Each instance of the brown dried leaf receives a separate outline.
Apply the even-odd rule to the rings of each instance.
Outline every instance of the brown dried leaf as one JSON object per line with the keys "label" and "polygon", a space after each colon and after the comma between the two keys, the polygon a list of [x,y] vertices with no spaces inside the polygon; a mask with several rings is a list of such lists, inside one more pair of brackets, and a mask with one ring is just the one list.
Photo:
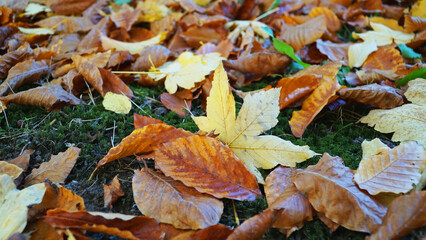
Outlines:
{"label": "brown dried leaf", "polygon": [[365,239],[371,240],[390,239],[398,239],[415,229],[426,225],[426,214],[424,214],[426,210],[426,191],[414,191],[409,194],[400,196],[396,199],[389,205],[388,210],[386,214],[383,219],[383,223],[374,231],[372,235]]}
{"label": "brown dried leaf", "polygon": [[82,13],[82,12],[96,2],[96,0],[55,0],[50,6],[50,7],[54,13],[59,14],[65,15],[78,14]]}
{"label": "brown dried leaf", "polygon": [[277,217],[272,227],[278,228],[293,229],[293,228],[298,229],[302,227],[306,221],[309,221],[313,219],[313,209],[307,198],[299,192],[294,184],[290,179],[296,172],[295,168],[282,167],[280,166],[270,173],[266,179],[265,184],[265,193],[269,208],[278,210],[282,209],[282,211]]}
{"label": "brown dried leaf", "polygon": [[4,25],[10,21],[11,17],[12,15],[13,17],[13,10],[9,8],[6,6],[0,6],[0,25]]}
{"label": "brown dried leaf", "polygon": [[341,22],[334,12],[328,8],[324,7],[316,7],[312,9],[308,16],[315,18],[321,15],[324,15],[326,22],[327,29],[331,32],[335,32],[339,30],[341,26]]}
{"label": "brown dried leaf", "polygon": [[10,69],[7,79],[0,85],[0,97],[6,95],[22,85],[32,83],[38,81],[41,77],[49,72],[49,66],[43,61],[36,61],[31,59],[18,63]]}
{"label": "brown dried leaf", "polygon": [[218,43],[223,40],[227,37],[224,33],[225,31],[222,25],[222,27],[218,29],[223,31],[219,32],[217,31],[213,28],[205,26],[201,27],[196,26],[196,27],[189,28],[189,29],[180,34],[180,35],[190,47],[195,48],[199,48],[201,45],[201,43],[207,43],[209,42],[215,44],[220,44]]}
{"label": "brown dried leaf", "polygon": [[173,127],[166,124],[151,124],[142,128],[138,128],[134,130],[131,134],[123,139],[120,144],[110,149],[107,155],[102,159],[98,163],[96,168],[94,172],[100,167],[111,161],[128,156],[136,154],[147,153],[151,152],[160,144],[166,142],[171,141],[178,138],[191,135],[192,133],[185,131],[182,129],[177,129]]}
{"label": "brown dried leaf", "polygon": [[25,178],[25,186],[34,184],[44,182],[46,178],[47,178],[53,182],[60,183],[64,183],[65,180],[75,164],[81,149],[76,147],[71,146],[64,152],[62,152],[57,155],[52,155],[50,161],[42,163],[39,168],[33,169],[30,175]]}
{"label": "brown dried leaf", "polygon": [[166,176],[171,176],[173,179],[182,181],[186,185],[196,188],[200,192],[207,193],[219,198],[228,198],[238,200],[253,200],[261,194],[257,184],[255,176],[250,173],[239,159],[237,159],[231,149],[222,144],[219,140],[203,136],[192,135],[192,136],[180,138],[172,142],[165,143],[160,147],[155,150],[155,160],[156,166],[163,171]]}
{"label": "brown dried leaf", "polygon": [[155,45],[150,47],[143,50],[140,54],[135,63],[133,64],[132,69],[134,71],[147,71],[152,67],[158,67],[162,65],[167,62],[167,60],[172,53],[169,49],[161,45]]}
{"label": "brown dried leaf", "polygon": [[161,102],[166,108],[175,112],[180,116],[184,118],[187,112],[186,109],[190,110],[191,108],[191,100],[182,99],[177,97],[174,95],[165,92],[160,95],[160,100]]}
{"label": "brown dried leaf", "polygon": [[18,178],[21,174],[23,171],[23,169],[14,164],[6,162],[7,161],[0,161],[0,175],[5,174],[9,175],[10,176],[14,179]]}
{"label": "brown dried leaf", "polygon": [[328,41],[323,41],[319,38],[316,42],[316,46],[320,52],[328,57],[331,61],[340,62],[343,64],[348,65],[348,51],[350,44],[348,43],[335,43]]}
{"label": "brown dried leaf", "polygon": [[398,31],[403,32],[405,31],[404,28],[399,25],[397,20],[393,19],[386,18],[380,17],[372,17],[368,19],[369,21],[370,22],[382,24],[392,29]]}
{"label": "brown dried leaf", "polygon": [[403,97],[399,93],[397,89],[388,86],[384,86],[373,83],[375,84],[364,85],[353,88],[349,88],[339,89],[338,94],[344,99],[349,99],[358,102],[376,107],[383,109],[389,109],[394,108],[403,104],[404,102]]}
{"label": "brown dried leaf", "polygon": [[316,165],[307,168],[303,170],[299,170],[297,174],[294,178],[294,182],[298,190],[305,194],[316,211],[324,213],[326,217],[334,222],[354,231],[371,232],[382,223],[382,218],[386,212],[386,208],[378,203],[365,193],[358,188],[352,180],[354,176],[350,168],[344,166],[340,157],[332,157],[325,152],[323,156]]}
{"label": "brown dried leaf", "polygon": [[22,46],[18,49],[14,51],[9,52],[1,56],[0,57],[0,79],[1,79],[5,78],[8,74],[9,70],[18,63],[20,62],[33,52],[32,51],[32,50],[28,44]]}
{"label": "brown dried leaf", "polygon": [[413,185],[419,183],[421,176],[421,168],[424,168],[424,164],[426,161],[425,151],[421,145],[413,141],[401,143],[399,146],[392,149],[387,148],[380,148],[377,154],[372,155],[362,159],[358,168],[354,176],[354,180],[360,188],[368,191],[372,196],[382,192],[402,193],[406,193],[413,188]]}
{"label": "brown dried leaf", "polygon": [[268,209],[254,216],[245,221],[239,226],[228,236],[227,240],[238,240],[242,239],[247,240],[255,240],[260,239],[267,230],[271,227],[280,211],[273,209]]}
{"label": "brown dried leaf", "polygon": [[288,44],[293,47],[295,51],[297,51],[305,46],[314,42],[318,39],[326,32],[327,28],[326,20],[325,16],[321,15],[308,21],[302,24],[295,26],[282,25],[281,29],[281,33],[278,39],[284,41]]}
{"label": "brown dried leaf", "polygon": [[294,77],[302,76],[305,74],[315,74],[322,75],[322,78],[320,84],[303,103],[301,110],[293,112],[291,120],[289,122],[293,135],[300,138],[303,134],[307,127],[312,121],[314,118],[322,109],[328,102],[329,99],[336,94],[337,90],[340,90],[340,85],[335,77],[341,64],[337,62],[330,62],[322,66],[315,65],[305,69],[301,71],[294,75]]}
{"label": "brown dried leaf", "polygon": [[101,34],[106,35],[109,29],[113,24],[109,17],[105,17],[94,26],[92,28],[89,33],[86,34],[78,46],[78,51],[95,48],[98,49],[102,48],[101,37],[100,39]]}
{"label": "brown dried leaf", "polygon": [[102,88],[102,92],[106,94],[108,92],[112,92],[118,94],[123,94],[127,96],[129,98],[133,98],[133,93],[131,89],[116,75],[110,71],[100,68],[98,68],[99,71],[101,75],[103,83]]}
{"label": "brown dried leaf", "polygon": [[261,51],[263,52],[258,52],[241,57],[236,60],[228,60],[223,63],[225,67],[230,68],[246,73],[258,74],[263,75],[267,75],[277,73],[283,73],[286,66],[291,62],[290,58],[286,55],[279,53],[271,53]]}
{"label": "brown dried leaf", "polygon": [[145,116],[144,116],[134,113],[134,127],[135,129],[144,127],[145,126],[151,124],[156,124],[160,123],[161,124],[165,124],[164,122],[158,119],[152,118]]}
{"label": "brown dried leaf", "polygon": [[5,109],[7,104],[8,105],[12,103],[22,105],[28,105],[39,106],[43,107],[48,111],[55,111],[60,109],[65,106],[72,105],[76,105],[80,103],[80,100],[73,95],[63,90],[61,86],[57,84],[52,85],[48,85],[35,88],[24,91],[14,94],[9,95],[4,97],[0,97],[0,101],[3,106],[0,106],[0,111]]}
{"label": "brown dried leaf", "polygon": [[368,56],[363,65],[362,68],[367,70],[371,69],[388,70],[392,70],[400,68],[404,66],[405,66],[404,60],[399,51],[392,46],[386,46],[384,47],[378,47],[377,51],[374,52]]}
{"label": "brown dried leaf", "polygon": [[124,192],[123,192],[117,176],[116,175],[109,185],[107,185],[103,184],[104,192],[104,205],[105,209],[107,207],[112,208],[112,205],[119,197],[124,196]]}
{"label": "brown dried leaf", "polygon": [[109,235],[114,235],[123,238],[135,240],[144,239],[160,239],[160,237],[163,233],[156,220],[145,216],[135,216],[112,213],[89,212],[85,211],[71,212],[61,209],[56,209],[47,211],[47,216],[44,217],[44,221],[56,228],[63,229],[69,228],[87,230],[94,232],[100,232]]}
{"label": "brown dried leaf", "polygon": [[127,8],[127,10],[124,6],[126,5],[123,5],[123,7],[120,11],[116,12],[111,15],[111,20],[115,23],[116,27],[120,28],[124,28],[127,31],[131,31],[129,30],[133,27],[132,26],[138,19],[141,14],[141,9],[137,9]]}
{"label": "brown dried leaf", "polygon": [[33,152],[34,154],[34,150],[25,150],[22,154],[17,157],[13,159],[8,161],[10,163],[14,164],[19,167],[25,170],[27,169],[29,165],[30,156]]}
{"label": "brown dried leaf", "polygon": [[57,31],[68,33],[73,33],[89,31],[93,26],[92,22],[88,19],[83,17],[79,17],[59,16],[51,16],[53,17],[46,18],[42,20],[35,23],[37,25],[41,27],[47,28],[54,29]]}
{"label": "brown dried leaf", "polygon": [[406,32],[413,32],[418,30],[422,30],[426,29],[426,19],[419,17],[414,17],[408,14],[404,16],[405,21],[404,22],[404,27]]}
{"label": "brown dried leaf", "polygon": [[133,180],[133,189],[135,202],[141,212],[145,215],[157,219],[159,222],[171,224],[177,228],[186,229],[196,229],[203,228],[217,224],[223,211],[223,203],[209,195],[200,193],[194,189],[186,186],[180,182],[167,177],[160,173],[145,168],[140,171],[136,171]]}

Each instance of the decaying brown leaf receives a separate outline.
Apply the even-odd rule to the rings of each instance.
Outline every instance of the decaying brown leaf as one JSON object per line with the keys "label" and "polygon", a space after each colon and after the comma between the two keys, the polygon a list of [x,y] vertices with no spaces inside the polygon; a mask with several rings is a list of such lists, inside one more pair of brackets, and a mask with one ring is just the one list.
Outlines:
{"label": "decaying brown leaf", "polygon": [[386,208],[378,203],[365,193],[358,188],[352,180],[354,175],[349,168],[344,166],[340,157],[332,157],[325,152],[323,156],[316,165],[307,168],[303,170],[299,170],[294,178],[294,182],[298,190],[305,194],[316,211],[324,213],[326,217],[334,222],[352,230],[372,233],[382,222],[382,218],[386,212]]}
{"label": "decaying brown leaf", "polygon": [[124,192],[123,192],[119,181],[117,176],[115,176],[109,185],[103,184],[104,192],[104,207],[107,207],[112,208],[112,204],[119,198],[122,196],[124,196]]}
{"label": "decaying brown leaf", "polygon": [[[232,60],[224,61],[224,66],[230,68],[235,69],[244,73],[249,73],[256,74],[267,75],[275,73],[282,73],[287,65],[290,63],[290,58],[284,54],[278,53],[258,52],[241,57],[236,60]],[[269,64],[263,64],[267,62]]]}
{"label": "decaying brown leaf", "polygon": [[145,49],[141,52],[135,63],[134,63],[132,67],[133,71],[147,71],[152,67],[158,67],[162,65],[167,62],[167,60],[172,53],[169,49],[161,45],[156,45]]}
{"label": "decaying brown leaf", "polygon": [[338,94],[344,99],[348,99],[365,104],[371,105],[383,109],[389,109],[394,108],[403,104],[404,102],[403,96],[399,93],[397,89],[387,86],[381,85],[375,84],[364,85],[353,88],[349,88],[339,89]]}
{"label": "decaying brown leaf", "polygon": [[335,43],[328,41],[324,41],[320,39],[319,38],[316,42],[316,46],[321,53],[325,55],[332,61],[338,62],[342,62],[342,64],[348,65],[348,51],[350,44],[348,43]]}
{"label": "decaying brown leaf", "polygon": [[108,235],[114,235],[123,238],[135,240],[142,239],[159,239],[163,232],[155,219],[143,216],[133,216],[114,213],[89,212],[85,211],[71,212],[61,209],[56,209],[52,210],[49,210],[44,218],[46,222],[58,229],[72,228],[104,233]]}
{"label": "decaying brown leaf", "polygon": [[95,0],[55,0],[50,6],[50,7],[54,13],[59,14],[68,15],[73,14],[77,14],[81,13],[88,8],[94,3],[97,1]]}
{"label": "decaying brown leaf", "polygon": [[327,29],[332,32],[338,31],[339,30],[341,26],[341,22],[333,11],[328,8],[324,7],[320,6],[322,7],[316,7],[312,9],[308,16],[315,18],[321,15],[322,15],[325,17]]}
{"label": "decaying brown leaf", "polygon": [[183,137],[171,142],[165,143],[155,151],[155,160],[156,166],[167,176],[171,176],[173,179],[182,181],[186,185],[196,188],[200,192],[207,193],[219,198],[228,198],[238,200],[252,200],[261,195],[256,180],[255,176],[251,174],[240,160],[236,158],[232,150],[224,145],[218,140],[210,137],[193,135],[188,137]]}
{"label": "decaying brown leaf", "polygon": [[8,74],[9,70],[18,63],[25,59],[28,55],[32,53],[32,50],[28,44],[22,46],[18,49],[14,51],[11,51],[1,56],[0,57],[0,79],[1,79],[5,78]]}
{"label": "decaying brown leaf", "polygon": [[180,182],[167,177],[160,173],[145,168],[140,171],[136,171],[132,181],[133,185],[134,199],[140,211],[145,215],[157,219],[159,222],[171,224],[177,228],[184,229],[199,229],[214,225],[218,223],[223,210],[223,203],[211,196],[199,192],[192,188],[186,186]]}
{"label": "decaying brown leaf", "polygon": [[47,178],[53,182],[59,183],[63,183],[74,166],[81,149],[73,146],[71,146],[64,152],[62,152],[57,155],[52,155],[52,156],[49,162],[45,162],[41,164],[39,168],[33,169],[30,175],[25,178],[25,186],[34,184],[44,182],[46,178]]}
{"label": "decaying brown leaf", "polygon": [[54,16],[47,18],[37,22],[35,24],[41,27],[53,29],[57,29],[55,30],[67,33],[71,33],[84,32],[90,30],[93,26],[92,22],[88,19],[83,17],[79,17],[59,16]]}
{"label": "decaying brown leaf", "polygon": [[182,99],[174,95],[165,92],[160,95],[160,100],[166,108],[171,110],[175,112],[180,116],[185,118],[186,113],[185,109],[190,110],[191,108],[191,100]]}

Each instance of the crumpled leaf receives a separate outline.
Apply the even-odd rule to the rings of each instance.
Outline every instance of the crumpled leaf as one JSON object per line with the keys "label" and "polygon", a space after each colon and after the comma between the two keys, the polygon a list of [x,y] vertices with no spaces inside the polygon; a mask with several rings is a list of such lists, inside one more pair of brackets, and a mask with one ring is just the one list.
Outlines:
{"label": "crumpled leaf", "polygon": [[118,11],[111,14],[111,19],[115,24],[117,28],[122,28],[126,30],[126,31],[130,31],[132,27],[132,26],[138,19],[141,14],[141,9],[136,8],[135,10],[131,7],[127,5],[123,5],[123,7]]}
{"label": "crumpled leaf", "polygon": [[320,39],[319,38],[316,42],[316,46],[320,52],[328,57],[331,61],[337,62],[341,61],[343,65],[348,65],[348,50],[351,44],[347,43],[335,43],[328,41],[324,41]]}
{"label": "crumpled leaf", "polygon": [[169,49],[161,45],[154,45],[143,50],[140,54],[135,63],[133,64],[132,69],[134,71],[147,71],[152,67],[158,67],[166,63],[167,60],[172,53]]}
{"label": "crumpled leaf", "polygon": [[0,175],[5,174],[9,175],[10,176],[14,178],[12,179],[15,179],[19,177],[23,171],[23,169],[16,165],[5,161],[0,161]]}
{"label": "crumpled leaf", "polygon": [[42,163],[37,169],[33,169],[30,175],[25,178],[25,186],[34,184],[44,182],[46,178],[47,178],[53,182],[58,183],[63,183],[71,171],[75,164],[81,149],[73,146],[70,146],[65,152],[61,152],[57,155],[52,155],[50,161]]}
{"label": "crumpled leaf", "polygon": [[114,49],[117,51],[128,51],[132,54],[137,54],[139,53],[146,48],[160,43],[161,41],[165,39],[167,33],[165,32],[164,32],[150,39],[144,41],[132,43],[119,41],[109,38],[101,33],[100,39],[101,37],[102,46],[105,50]]}
{"label": "crumpled leaf", "polygon": [[350,169],[344,166],[340,157],[332,157],[325,152],[323,156],[316,165],[305,168],[307,169],[299,170],[294,178],[294,182],[298,190],[305,194],[316,211],[324,213],[327,218],[340,225],[351,230],[365,232],[371,232],[382,223],[382,218],[386,212],[386,208],[378,203],[365,193],[360,190],[352,180],[353,175]]}
{"label": "crumpled leaf", "polygon": [[249,200],[253,201],[256,197],[261,195],[255,177],[247,170],[242,162],[236,158],[233,152],[227,147],[222,144],[219,140],[205,136],[193,135],[188,137],[179,138],[171,142],[164,143],[163,145],[155,150],[155,164],[165,175],[181,181],[187,186],[193,187],[200,192],[210,194],[218,198],[228,198],[238,200]]}
{"label": "crumpled leaf", "polygon": [[426,205],[424,204],[426,201],[426,191],[414,191],[409,194],[400,196],[389,204],[388,210],[386,214],[383,219],[383,223],[373,232],[371,236],[365,238],[369,240],[392,239],[398,239],[415,229],[426,225],[426,214],[423,213],[426,211]]}
{"label": "crumpled leaf", "polygon": [[49,67],[47,63],[43,61],[36,61],[31,59],[18,63],[10,69],[7,79],[0,85],[0,96],[4,96],[23,85],[35,82],[39,80],[42,76],[46,75],[49,71]]}
{"label": "crumpled leaf", "polygon": [[375,41],[367,41],[360,43],[356,43],[349,46],[348,51],[348,63],[350,67],[358,67],[362,66],[362,65],[371,53],[377,50],[377,45]]}
{"label": "crumpled leaf", "polygon": [[293,135],[297,137],[301,138],[308,125],[311,123],[314,118],[323,108],[327,104],[329,99],[334,96],[339,89],[340,85],[335,77],[338,72],[341,63],[335,62],[330,62],[322,66],[315,65],[301,71],[294,75],[293,77],[298,77],[302,76],[306,74],[314,74],[323,75],[319,85],[308,97],[303,103],[301,110],[293,112],[291,120],[289,122]]}
{"label": "crumpled leaf", "polygon": [[14,94],[9,95],[4,97],[0,97],[0,101],[1,105],[0,108],[0,112],[6,108],[6,106],[12,103],[16,104],[25,105],[41,106],[49,111],[53,111],[58,110],[65,106],[70,105],[76,105],[80,103],[80,100],[73,95],[63,90],[59,84],[52,84],[31,89]]}
{"label": "crumpled leaf", "polygon": [[403,104],[404,102],[403,96],[401,96],[397,89],[388,86],[375,84],[364,85],[352,88],[345,88],[338,91],[338,94],[344,99],[349,99],[358,102],[376,107],[383,109],[389,109],[394,108]]}
{"label": "crumpled leaf", "polygon": [[32,50],[28,44],[26,44],[14,51],[9,52],[1,56],[0,57],[0,79],[4,79],[8,74],[9,70],[24,59],[30,54],[32,53]]}
{"label": "crumpled leaf", "polygon": [[404,60],[403,59],[399,51],[392,46],[388,46],[384,47],[378,47],[378,49],[374,52],[368,56],[363,65],[362,68],[367,70],[370,69],[391,70],[395,69],[395,70],[404,66],[405,66]]}
{"label": "crumpled leaf", "polygon": [[368,115],[361,118],[359,121],[367,124],[376,130],[383,133],[388,133],[395,132],[392,137],[392,141],[400,141],[413,140],[419,142],[421,145],[426,146],[426,131],[419,131],[419,129],[426,129],[426,107],[424,99],[426,88],[425,79],[417,79],[409,82],[409,88],[404,94],[412,104],[405,104],[399,107],[387,110],[371,110]]}
{"label": "crumpled leaf", "polygon": [[205,132],[209,132],[213,131],[220,136],[216,137],[232,149],[239,159],[241,159],[249,170],[255,175],[259,182],[263,182],[263,178],[257,169],[257,167],[268,169],[272,168],[279,164],[290,166],[295,166],[296,162],[301,162],[315,155],[313,151],[309,150],[309,146],[297,146],[278,137],[270,135],[258,136],[261,133],[270,129],[278,123],[277,117],[279,113],[279,89],[273,89],[246,96],[244,102],[237,119],[235,117],[235,100],[229,90],[227,75],[222,66],[219,66],[215,71],[214,78],[210,95],[207,99],[207,117],[193,117],[193,118],[198,127]]}
{"label": "crumpled leaf", "polygon": [[88,19],[83,17],[78,17],[58,16],[51,16],[53,17],[46,18],[42,20],[35,23],[35,24],[44,28],[54,29],[57,31],[68,33],[75,33],[80,32],[89,31],[93,26],[92,22]]}
{"label": "crumpled leaf", "polygon": [[284,41],[288,44],[293,47],[295,51],[297,51],[305,46],[314,42],[322,36],[327,30],[326,19],[324,15],[321,15],[308,21],[302,24],[295,26],[282,25],[280,36],[279,35],[278,39]]}
{"label": "crumpled leaf", "polygon": [[8,163],[10,163],[14,164],[19,167],[25,170],[27,169],[29,165],[30,155],[34,153],[34,150],[28,150],[28,149],[23,152],[22,153],[22,154],[17,157],[13,159],[8,161]]}
{"label": "crumpled leaf", "polygon": [[119,198],[122,196],[124,196],[124,192],[123,192],[117,176],[115,176],[109,185],[103,184],[104,192],[104,205],[105,209],[107,207],[112,208],[112,204]]}
{"label": "crumpled leaf", "polygon": [[232,43],[235,43],[237,38],[241,35],[244,35],[244,32],[248,30],[246,29],[252,28],[255,33],[264,38],[269,38],[269,34],[262,28],[268,28],[268,26],[262,22],[256,21],[240,20],[236,20],[238,21],[232,21],[225,24],[225,28],[228,29],[233,29],[228,35],[228,39],[230,39]]}
{"label": "crumpled leaf", "polygon": [[22,190],[16,189],[13,177],[5,174],[0,174],[0,213],[2,217],[0,219],[0,239],[8,239],[12,234],[23,231],[27,223],[27,215],[28,209],[27,207],[41,202],[46,189],[44,183],[36,184]]}
{"label": "crumpled leaf", "polygon": [[382,46],[386,45],[391,44],[394,42],[397,44],[406,43],[410,42],[414,37],[414,33],[409,34],[398,31],[393,30],[390,28],[382,24],[371,22],[370,21],[370,25],[373,29],[373,31],[368,31],[364,33],[356,33],[355,35],[359,37],[365,41],[366,42],[375,42],[377,46]]}
{"label": "crumpled leaf", "polygon": [[312,9],[308,16],[315,18],[321,15],[322,15],[325,17],[327,29],[332,32],[338,31],[339,30],[341,26],[341,22],[334,12],[328,8],[322,6],[320,7],[316,7]]}
{"label": "crumpled leaf", "polygon": [[301,228],[305,222],[313,219],[313,209],[307,198],[302,193],[298,191],[296,187],[290,178],[295,175],[297,169],[291,168],[286,168],[280,166],[270,173],[266,179],[265,184],[265,193],[269,208],[280,210],[282,209],[281,213],[277,215],[276,221],[272,224],[274,228],[289,229],[287,236],[293,231]]}
{"label": "crumpled leaf", "polygon": [[50,7],[54,13],[58,14],[67,15],[76,14],[80,14],[94,3],[97,1],[95,0],[55,0],[50,6]]}
{"label": "crumpled leaf", "polygon": [[219,53],[210,53],[203,55],[195,55],[191,52],[184,52],[180,54],[176,61],[172,62],[168,62],[158,68],[158,72],[148,73],[148,76],[157,81],[158,81],[166,77],[165,82],[165,88],[170,94],[174,94],[177,90],[178,86],[186,89],[190,89],[194,87],[195,83],[203,81],[208,74],[215,69],[221,62],[224,58],[221,57]]}
{"label": "crumpled leaf", "polygon": [[267,75],[279,73],[283,73],[284,70],[290,62],[290,58],[285,55],[280,53],[273,53],[275,52],[270,53],[261,51],[263,52],[258,52],[246,55],[239,58],[235,60],[228,60],[224,62],[224,67],[235,69],[244,73],[250,73],[254,74]]}
{"label": "crumpled leaf", "polygon": [[367,190],[372,196],[383,192],[402,193],[406,193],[413,188],[413,185],[418,183],[421,177],[421,168],[423,168],[426,162],[426,158],[424,150],[422,146],[413,141],[403,142],[397,147],[390,149],[388,147],[379,149],[377,154],[372,155],[362,159],[354,175],[354,180],[360,188]]}
{"label": "crumpled leaf", "polygon": [[71,212],[61,209],[55,209],[53,210],[49,210],[44,218],[45,221],[57,229],[67,229],[69,228],[87,230],[94,232],[100,232],[109,235],[114,235],[122,238],[135,240],[144,239],[159,239],[163,232],[155,219],[143,216],[134,216],[115,213],[89,212],[85,211]]}
{"label": "crumpled leaf", "polygon": [[122,94],[118,94],[110,92],[107,92],[104,97],[104,99],[102,103],[105,109],[108,110],[121,114],[127,114],[130,112],[132,105],[130,101],[127,96],[123,96]]}
{"label": "crumpled leaf", "polygon": [[192,188],[186,186],[180,182],[167,177],[160,173],[145,168],[140,171],[136,171],[132,181],[134,199],[140,211],[145,215],[157,219],[159,222],[171,224],[177,228],[184,229],[199,229],[214,225],[218,223],[223,211],[223,203],[219,200],[211,196],[199,192]]}
{"label": "crumpled leaf", "polygon": [[100,167],[111,161],[128,156],[136,154],[152,152],[158,145],[165,142],[172,141],[177,138],[191,135],[192,133],[185,131],[182,129],[177,129],[173,127],[166,124],[151,124],[143,127],[135,129],[130,135],[126,137],[116,146],[110,149],[105,157],[99,161],[94,172]]}

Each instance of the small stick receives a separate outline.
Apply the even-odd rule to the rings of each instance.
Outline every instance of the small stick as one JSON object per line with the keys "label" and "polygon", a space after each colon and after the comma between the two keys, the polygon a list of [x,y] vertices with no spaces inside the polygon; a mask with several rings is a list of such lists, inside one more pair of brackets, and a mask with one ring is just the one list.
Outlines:
{"label": "small stick", "polygon": [[240,223],[237,213],[235,203],[233,199],[232,201],[234,214],[236,223],[239,227]]}

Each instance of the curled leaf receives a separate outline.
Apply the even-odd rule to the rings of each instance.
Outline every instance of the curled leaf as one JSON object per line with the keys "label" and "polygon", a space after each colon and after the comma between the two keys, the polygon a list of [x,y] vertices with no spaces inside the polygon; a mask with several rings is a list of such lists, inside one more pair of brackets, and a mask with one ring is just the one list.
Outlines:
{"label": "curled leaf", "polygon": [[384,86],[380,85],[374,83],[374,84],[365,85],[352,88],[345,88],[338,91],[338,94],[344,99],[349,99],[358,102],[376,107],[383,109],[389,109],[394,108],[403,104],[404,102],[403,98],[396,89],[388,86]]}
{"label": "curled leaf", "polygon": [[124,196],[124,192],[123,192],[119,181],[117,176],[115,176],[109,185],[107,185],[103,184],[104,192],[104,207],[107,207],[112,208],[112,204],[119,198],[122,196]]}
{"label": "curled leaf", "polygon": [[320,39],[319,38],[316,42],[316,46],[321,53],[325,55],[332,61],[338,62],[342,62],[342,64],[348,65],[348,51],[350,44],[348,43],[335,43],[328,41],[324,41]]}

